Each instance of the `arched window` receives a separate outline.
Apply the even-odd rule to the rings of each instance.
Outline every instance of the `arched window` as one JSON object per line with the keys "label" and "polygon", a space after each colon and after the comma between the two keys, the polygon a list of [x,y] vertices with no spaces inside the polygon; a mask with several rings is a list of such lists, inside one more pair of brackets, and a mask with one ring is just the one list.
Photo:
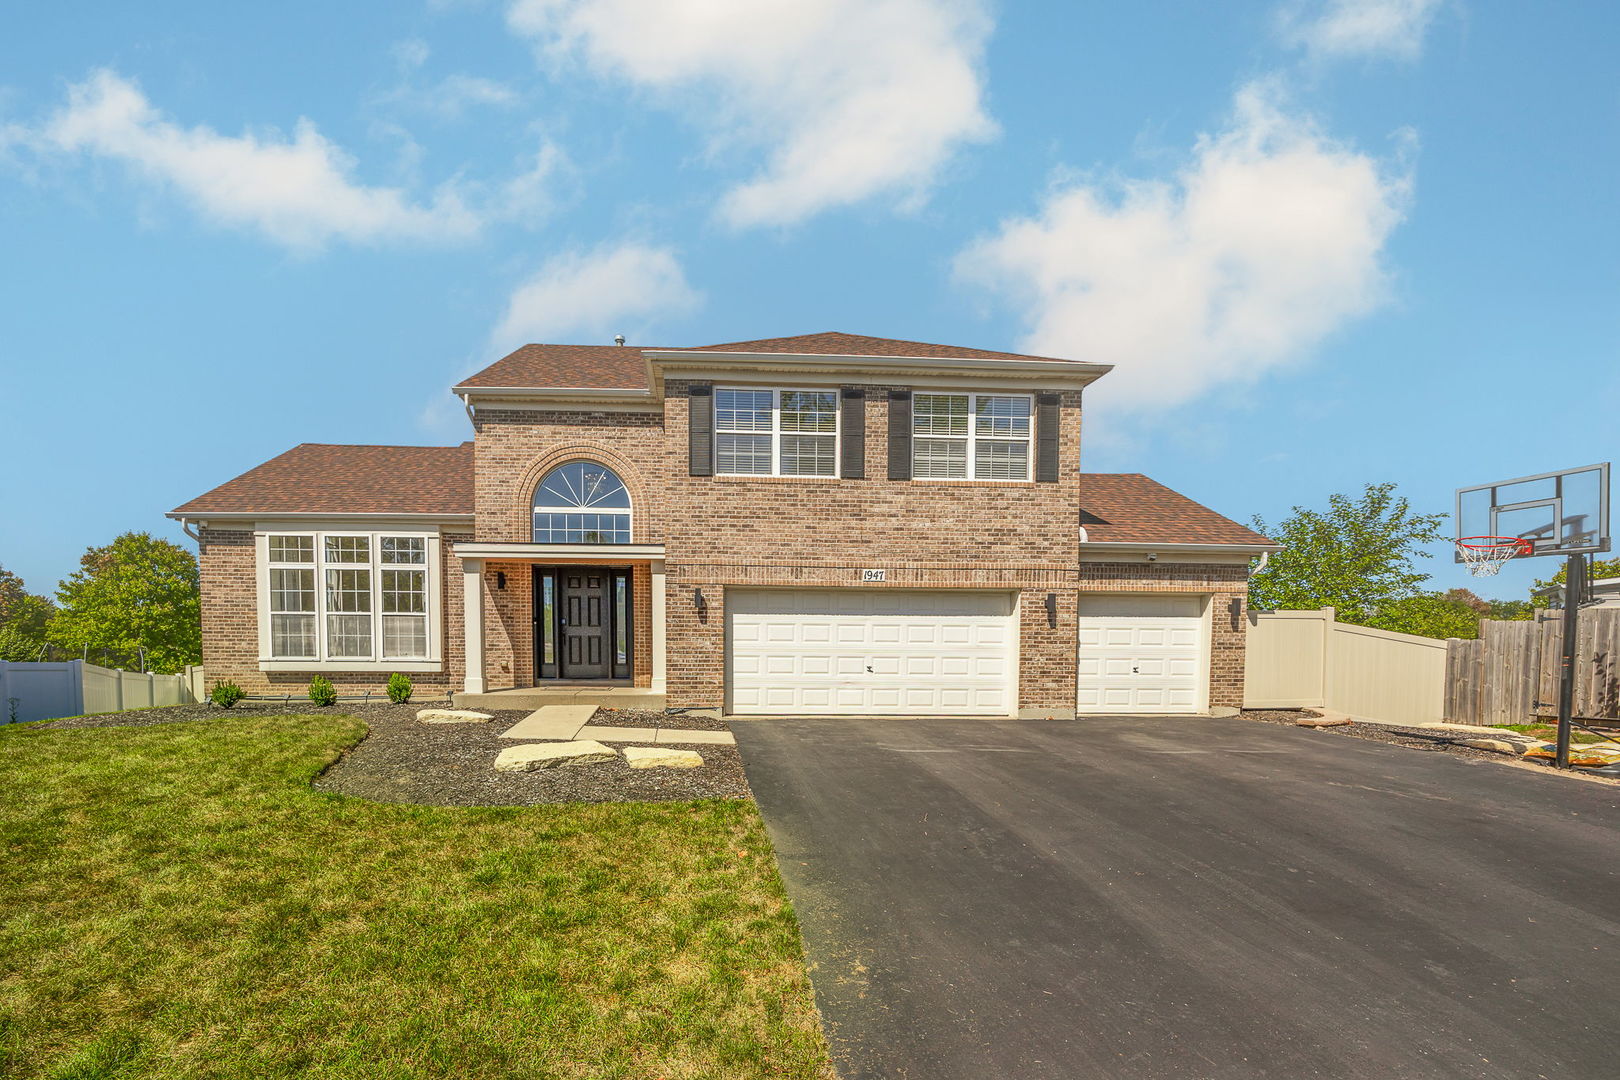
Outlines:
{"label": "arched window", "polygon": [[558,467],[546,474],[536,491],[533,506],[533,538],[536,543],[626,544],[631,543],[631,505],[628,491],[618,476],[605,466],[590,461],[573,461]]}

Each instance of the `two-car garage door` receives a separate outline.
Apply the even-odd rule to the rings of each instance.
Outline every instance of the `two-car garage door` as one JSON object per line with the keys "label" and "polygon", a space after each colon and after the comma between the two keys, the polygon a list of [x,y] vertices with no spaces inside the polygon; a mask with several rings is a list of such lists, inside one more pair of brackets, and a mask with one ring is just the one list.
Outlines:
{"label": "two-car garage door", "polygon": [[726,589],[729,711],[744,714],[926,715],[939,714],[1007,716],[1016,713],[1016,594],[962,590],[866,589],[751,589],[732,587]]}

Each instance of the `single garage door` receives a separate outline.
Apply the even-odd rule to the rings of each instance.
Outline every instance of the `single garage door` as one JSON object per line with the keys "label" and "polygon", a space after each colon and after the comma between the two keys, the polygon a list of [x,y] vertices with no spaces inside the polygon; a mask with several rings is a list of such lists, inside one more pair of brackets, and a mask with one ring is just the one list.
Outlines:
{"label": "single garage door", "polygon": [[729,710],[741,714],[1012,715],[1016,706],[1016,594],[962,590],[834,589],[781,590],[726,588],[728,666],[727,685]]}
{"label": "single garage door", "polygon": [[1085,713],[1194,713],[1205,709],[1206,639],[1203,597],[1171,595],[1121,595],[1081,598],[1079,609],[1078,710]]}

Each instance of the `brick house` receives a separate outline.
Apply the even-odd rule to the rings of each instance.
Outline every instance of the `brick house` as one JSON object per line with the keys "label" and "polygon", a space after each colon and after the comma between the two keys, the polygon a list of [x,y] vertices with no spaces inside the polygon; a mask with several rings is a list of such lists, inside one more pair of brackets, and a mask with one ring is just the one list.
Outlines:
{"label": "brick house", "polygon": [[1063,717],[1086,712],[1222,712],[1242,705],[1246,586],[1251,558],[1274,548],[1265,538],[1138,474],[1081,474],[1082,391],[1107,365],[834,333],[691,348],[526,345],[458,385],[475,437],[451,448],[303,444],[170,512],[200,543],[205,674],[256,693],[299,692],[319,672],[347,693],[378,689],[391,671],[409,672],[419,689],[495,704],[501,693],[537,687],[610,688],[674,707],[718,707],[737,714],[944,714]]}

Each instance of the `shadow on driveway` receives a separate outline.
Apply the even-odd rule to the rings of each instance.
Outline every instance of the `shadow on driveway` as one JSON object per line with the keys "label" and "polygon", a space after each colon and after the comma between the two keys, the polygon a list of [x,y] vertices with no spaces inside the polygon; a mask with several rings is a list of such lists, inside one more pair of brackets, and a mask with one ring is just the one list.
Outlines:
{"label": "shadow on driveway", "polygon": [[804,932],[819,1004],[844,1080],[871,1078],[1276,1077],[1595,1077],[1616,1075],[1620,997],[1620,788],[1324,734],[1229,719],[1135,717],[1056,721],[786,719],[735,723],[733,728]]}

